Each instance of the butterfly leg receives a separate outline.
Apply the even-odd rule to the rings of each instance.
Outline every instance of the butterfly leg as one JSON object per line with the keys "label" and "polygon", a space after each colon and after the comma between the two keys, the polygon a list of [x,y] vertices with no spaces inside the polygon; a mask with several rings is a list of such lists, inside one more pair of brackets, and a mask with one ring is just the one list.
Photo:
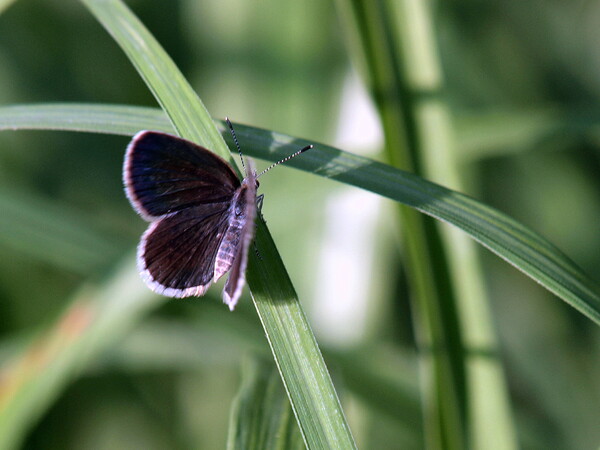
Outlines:
{"label": "butterfly leg", "polygon": [[[257,196],[256,201],[257,210],[259,214],[260,219],[266,224],[266,221],[263,216],[261,211],[262,211],[263,202],[264,198],[264,194],[262,194]],[[253,242],[254,250],[256,255],[261,261],[263,260],[262,256],[261,256],[255,241]],[[256,222],[255,224],[255,228],[257,226]]]}
{"label": "butterfly leg", "polygon": [[256,204],[258,212],[261,213],[261,218],[262,216],[262,209],[264,198],[264,194],[261,194],[256,197]]}
{"label": "butterfly leg", "polygon": [[253,243],[255,253],[259,260],[262,261],[263,259],[258,249],[258,246],[257,248],[255,241],[254,244]]}

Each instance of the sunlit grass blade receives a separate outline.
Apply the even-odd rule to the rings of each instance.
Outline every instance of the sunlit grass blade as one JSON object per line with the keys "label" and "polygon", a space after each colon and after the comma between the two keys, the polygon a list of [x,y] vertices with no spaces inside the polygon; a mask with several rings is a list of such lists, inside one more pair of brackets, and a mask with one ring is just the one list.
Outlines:
{"label": "sunlit grass blade", "polygon": [[[439,86],[440,78],[435,56],[431,51],[435,41],[430,32],[426,15],[419,13],[426,9],[424,2],[404,2],[357,0],[336,0],[336,5],[346,44],[376,107],[384,137],[384,156],[390,165],[423,176],[429,176],[426,161],[428,138],[435,141],[436,161],[446,161],[447,143],[443,114],[438,114],[433,128],[431,110],[443,111],[444,105],[440,101],[432,108]],[[476,412],[469,411],[470,380],[468,372],[469,355],[463,350],[468,346],[462,322],[459,293],[460,283],[467,283],[466,277],[453,277],[453,252],[436,224],[414,211],[399,206],[396,210],[398,223],[398,235],[402,236],[413,317],[412,326],[417,337],[422,373],[422,395],[426,446],[430,448],[466,448],[472,428],[469,418]]]}
{"label": "sunlit grass blade", "polygon": [[16,0],[0,0],[0,14],[4,12],[5,8],[6,9],[13,4]]}
{"label": "sunlit grass blade", "polygon": [[[456,390],[460,393],[460,383],[465,383],[461,409],[453,411],[447,408],[445,399],[438,396],[437,407],[442,413],[442,422],[447,422],[447,417],[458,412],[461,425],[464,429],[464,442],[448,440],[443,443],[442,448],[465,447],[509,450],[517,448],[516,432],[501,358],[489,355],[499,355],[489,296],[475,243],[457,229],[440,224],[437,228],[443,248],[432,260],[447,260],[447,271],[454,297],[441,297],[442,305],[453,305],[459,318],[456,322],[449,321],[443,307],[439,307],[440,313],[417,318],[423,328],[427,329],[438,322],[447,323],[445,328],[461,334],[462,348],[453,355],[457,363],[465,366],[465,379],[448,380],[458,384]],[[445,77],[439,44],[437,16],[431,3],[417,1],[395,2],[389,1],[389,9],[395,20],[384,22],[388,32],[384,34],[394,50],[387,55],[388,59],[404,76],[399,79],[406,100],[399,105],[412,132],[417,136],[413,146],[422,168],[417,173],[423,177],[460,191],[464,188],[463,166],[459,162],[456,149],[463,146],[455,140],[453,111],[445,96],[437,94],[446,90]],[[448,424],[444,423],[441,428],[445,436],[454,436]],[[443,345],[451,344],[453,333],[447,332]],[[430,350],[425,344],[421,353],[426,359]],[[436,426],[428,420],[426,433]],[[382,46],[376,39],[371,45]],[[412,236],[408,232],[404,238],[410,240]],[[424,400],[431,396],[425,390]],[[440,372],[440,379],[448,376]]]}
{"label": "sunlit grass blade", "polygon": [[[524,113],[517,111],[496,112],[487,114],[467,115],[457,117],[456,140],[460,148],[459,157],[467,161],[495,156],[506,155],[531,146],[556,134],[565,133],[577,137],[579,133],[593,133],[600,123],[600,112],[588,114],[577,110],[564,112],[553,108],[528,111]],[[146,129],[174,133],[175,131],[164,111],[156,108],[110,104],[76,103],[47,103],[41,104],[9,105],[0,107],[0,130],[13,130],[26,129],[77,131],[127,135],[134,135],[138,130]]]}
{"label": "sunlit grass blade", "polygon": [[143,129],[174,133],[174,129],[163,110],[155,108],[134,107],[121,105],[67,103],[53,103],[51,104],[37,104],[4,106],[0,107],[0,130],[36,129],[41,130],[59,130],[131,135]]}
{"label": "sunlit grass blade", "polygon": [[[310,328],[303,313],[293,288],[264,223],[260,222],[257,227],[257,245],[264,258],[258,263],[252,251],[247,276],[257,311],[260,317],[305,441],[309,447],[322,447],[341,446],[352,449],[355,445],[330,377]],[[81,0],[85,4],[116,41],[136,68],[169,118],[180,136],[203,145],[229,158],[229,151],[208,113],[197,96],[167,54],[141,23],[120,0]],[[270,267],[268,272],[256,270],[261,267]],[[292,294],[281,298],[281,293]]]}

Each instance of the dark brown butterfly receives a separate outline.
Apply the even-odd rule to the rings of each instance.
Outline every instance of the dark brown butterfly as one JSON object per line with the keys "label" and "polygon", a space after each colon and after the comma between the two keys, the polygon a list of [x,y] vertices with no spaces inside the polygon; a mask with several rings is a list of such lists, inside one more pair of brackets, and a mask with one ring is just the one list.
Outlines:
{"label": "dark brown butterfly", "polygon": [[[142,278],[153,291],[169,297],[203,296],[210,285],[229,271],[229,276],[223,291],[223,301],[233,310],[243,290],[249,248],[253,238],[257,205],[258,177],[278,163],[272,165],[257,175],[250,160],[247,167],[242,159],[246,177],[240,181],[230,164],[204,147],[170,134],[151,131],[142,131],[136,134],[127,148],[124,165],[123,176],[126,193],[134,209],[150,224],[140,241],[137,253],[137,263]],[[279,162],[283,162],[313,147],[308,146]],[[231,125],[227,119],[238,150],[239,146]]]}

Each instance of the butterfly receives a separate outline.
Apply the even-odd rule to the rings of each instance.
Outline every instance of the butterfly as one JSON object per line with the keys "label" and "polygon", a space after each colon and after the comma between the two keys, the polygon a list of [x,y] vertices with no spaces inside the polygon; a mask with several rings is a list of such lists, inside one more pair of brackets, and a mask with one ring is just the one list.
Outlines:
{"label": "butterfly", "polygon": [[123,180],[127,197],[138,214],[150,224],[142,236],[137,251],[137,265],[142,278],[149,288],[160,294],[171,297],[203,296],[211,284],[230,272],[223,291],[223,301],[233,311],[243,290],[249,250],[254,234],[257,204],[262,204],[262,196],[257,197],[258,177],[273,167],[311,148],[310,145],[272,165],[257,175],[251,160],[245,165],[232,124],[226,119],[240,155],[246,175],[241,181],[229,163],[209,150],[192,142],[170,134],[153,131],[141,131],[135,135],[126,150],[123,172]]}

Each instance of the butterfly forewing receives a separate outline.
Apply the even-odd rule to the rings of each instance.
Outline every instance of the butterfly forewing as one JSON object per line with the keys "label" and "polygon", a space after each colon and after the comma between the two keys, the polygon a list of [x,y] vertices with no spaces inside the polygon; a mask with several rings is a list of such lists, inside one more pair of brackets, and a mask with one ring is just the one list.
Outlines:
{"label": "butterfly forewing", "polygon": [[228,163],[210,151],[189,141],[168,134],[149,131],[142,131],[135,136],[127,148],[124,171],[124,181],[128,198],[139,213],[147,220],[202,204],[229,202],[240,185],[240,181]]}

